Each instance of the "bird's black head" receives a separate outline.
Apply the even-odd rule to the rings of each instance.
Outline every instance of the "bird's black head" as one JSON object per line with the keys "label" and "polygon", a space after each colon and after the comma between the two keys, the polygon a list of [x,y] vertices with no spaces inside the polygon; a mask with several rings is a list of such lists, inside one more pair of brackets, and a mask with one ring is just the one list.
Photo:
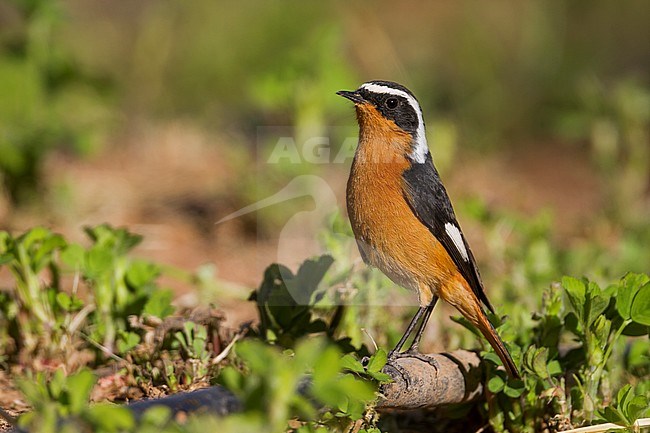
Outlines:
{"label": "bird's black head", "polygon": [[418,102],[412,92],[402,85],[395,82],[377,80],[364,83],[355,91],[341,91],[336,93],[351,100],[357,105],[367,103],[372,104],[385,118],[394,122],[402,129],[415,137],[419,131],[424,131],[424,124],[420,107]]}
{"label": "bird's black head", "polygon": [[355,91],[339,91],[338,94],[354,102],[357,109],[357,116],[362,134],[368,132],[368,128],[392,129],[407,133],[412,137],[407,157],[411,160],[419,163],[425,163],[429,151],[426,138],[424,121],[420,106],[414,95],[405,87],[394,82],[377,80],[364,83]]}

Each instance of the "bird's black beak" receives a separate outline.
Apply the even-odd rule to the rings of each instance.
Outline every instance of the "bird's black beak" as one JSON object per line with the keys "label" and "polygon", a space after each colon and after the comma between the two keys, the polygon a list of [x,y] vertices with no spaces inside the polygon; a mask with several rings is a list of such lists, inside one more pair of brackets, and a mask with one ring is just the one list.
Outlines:
{"label": "bird's black beak", "polygon": [[348,99],[356,104],[359,104],[365,102],[365,99],[356,91],[348,91],[343,90],[336,92],[336,94]]}

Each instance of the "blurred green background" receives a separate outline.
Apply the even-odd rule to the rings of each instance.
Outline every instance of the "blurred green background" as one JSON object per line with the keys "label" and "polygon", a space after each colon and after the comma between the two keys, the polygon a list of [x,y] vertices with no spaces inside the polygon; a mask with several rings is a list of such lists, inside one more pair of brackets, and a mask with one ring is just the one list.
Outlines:
{"label": "blurred green background", "polygon": [[[273,256],[275,234],[299,204],[292,201],[222,227],[213,225],[221,217],[277,190],[298,174],[319,174],[342,196],[349,163],[322,165],[304,163],[291,166],[263,164],[267,144],[258,138],[260,127],[288,126],[296,138],[331,134],[333,146],[357,132],[351,107],[334,94],[339,89],[352,89],[369,79],[387,79],[403,83],[417,94],[425,114],[432,153],[449,186],[461,220],[491,282],[503,280],[526,287],[503,264],[539,267],[549,283],[560,271],[609,275],[649,270],[650,100],[650,3],[646,1],[445,1],[425,2],[353,1],[313,2],[291,1],[178,1],[0,0],[0,229],[20,230],[35,224],[47,224],[75,238],[81,225],[105,222],[129,225],[146,236],[143,253],[179,266],[192,267],[209,260],[217,264],[222,278],[254,285]],[[499,263],[499,251],[513,258]]]}

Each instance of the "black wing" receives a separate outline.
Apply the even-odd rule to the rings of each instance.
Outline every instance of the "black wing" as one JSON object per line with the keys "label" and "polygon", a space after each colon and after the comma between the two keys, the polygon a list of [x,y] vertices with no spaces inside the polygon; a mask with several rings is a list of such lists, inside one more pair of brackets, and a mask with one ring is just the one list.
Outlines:
{"label": "black wing", "polygon": [[[456,219],[454,211],[445,188],[433,163],[429,152],[424,163],[413,162],[410,168],[403,173],[403,189],[405,199],[417,217],[441,243],[449,254],[462,275],[469,284],[478,299],[484,303],[493,314],[494,310],[487,298],[474,257]],[[454,240],[450,234],[451,227],[455,227],[463,245],[456,246]],[[464,245],[464,251],[461,250]]]}

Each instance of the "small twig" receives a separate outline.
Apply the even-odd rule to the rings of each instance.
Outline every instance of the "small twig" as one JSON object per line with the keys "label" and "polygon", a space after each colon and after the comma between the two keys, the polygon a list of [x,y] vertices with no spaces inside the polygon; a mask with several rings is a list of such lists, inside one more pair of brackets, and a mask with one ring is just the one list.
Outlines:
{"label": "small twig", "polygon": [[361,328],[361,331],[366,334],[371,341],[374,347],[375,351],[377,351],[378,347],[378,346],[376,343],[376,342],[372,336],[368,331],[366,328]]}
{"label": "small twig", "polygon": [[69,334],[74,334],[81,325],[85,319],[96,307],[92,304],[88,304],[82,308],[73,318],[68,327]]}
{"label": "small twig", "polygon": [[111,358],[119,362],[129,363],[130,364],[126,359],[122,358],[115,354],[106,347],[90,338],[89,336],[82,332],[80,332],[80,335],[88,342],[92,345],[99,349],[105,354]]}
{"label": "small twig", "polygon": [[233,338],[229,344],[216,356],[215,356],[211,362],[212,365],[216,365],[225,359],[236,342],[244,336],[245,336],[249,329],[252,322],[245,322],[242,326],[237,334]]}
{"label": "small twig", "polygon": [[77,268],[75,271],[74,277],[73,281],[72,292],[71,292],[73,296],[76,296],[78,291],[79,284],[80,278],[80,271],[78,267]]}

